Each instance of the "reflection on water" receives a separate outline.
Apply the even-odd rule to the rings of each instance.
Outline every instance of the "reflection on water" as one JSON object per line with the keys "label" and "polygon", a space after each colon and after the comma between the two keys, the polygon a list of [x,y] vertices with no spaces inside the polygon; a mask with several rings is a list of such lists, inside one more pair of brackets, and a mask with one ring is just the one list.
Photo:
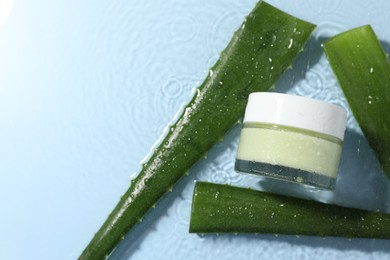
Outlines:
{"label": "reflection on water", "polygon": [[11,12],[13,4],[13,0],[0,0],[0,26],[4,24],[9,16]]}

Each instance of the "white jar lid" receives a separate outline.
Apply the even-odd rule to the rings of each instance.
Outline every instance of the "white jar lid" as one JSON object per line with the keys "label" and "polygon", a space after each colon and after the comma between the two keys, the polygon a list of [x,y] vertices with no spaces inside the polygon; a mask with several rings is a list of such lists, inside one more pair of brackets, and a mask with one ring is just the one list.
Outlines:
{"label": "white jar lid", "polygon": [[244,122],[253,122],[266,123],[286,126],[309,130],[336,137],[343,141],[346,125],[347,113],[342,107],[322,101],[303,97],[277,93],[267,92],[256,92],[250,94],[245,113]]}

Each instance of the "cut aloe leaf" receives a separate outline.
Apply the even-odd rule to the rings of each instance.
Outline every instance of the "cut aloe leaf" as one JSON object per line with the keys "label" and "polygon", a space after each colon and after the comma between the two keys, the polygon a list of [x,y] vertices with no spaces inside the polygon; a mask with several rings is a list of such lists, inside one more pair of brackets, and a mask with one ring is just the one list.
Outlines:
{"label": "cut aloe leaf", "polygon": [[185,108],[183,113],[178,120],[170,129],[169,133],[155,150],[149,161],[144,164],[140,173],[131,183],[130,187],[81,255],[79,259],[104,259],[115,247],[121,239],[144,215],[198,160],[202,158],[213,145],[223,138],[224,134],[243,116],[248,96],[251,92],[268,90],[285,70],[291,65],[293,60],[303,48],[315,26],[285,13],[262,1],[261,0],[247,17],[244,22],[234,34],[232,39],[216,63],[211,69],[203,84],[198,88],[195,96]]}
{"label": "cut aloe leaf", "polygon": [[190,232],[195,233],[255,233],[324,236],[332,236],[354,238],[367,238],[390,239],[390,215],[382,213],[343,207],[290,197],[226,185],[199,182],[195,184],[190,225]]}
{"label": "cut aloe leaf", "polygon": [[352,110],[353,114],[380,162],[385,173],[390,179],[390,115],[388,114],[390,110],[390,66],[388,58],[381,45],[378,39],[370,25],[366,25],[340,34],[328,40],[324,44],[324,49],[333,70]]}

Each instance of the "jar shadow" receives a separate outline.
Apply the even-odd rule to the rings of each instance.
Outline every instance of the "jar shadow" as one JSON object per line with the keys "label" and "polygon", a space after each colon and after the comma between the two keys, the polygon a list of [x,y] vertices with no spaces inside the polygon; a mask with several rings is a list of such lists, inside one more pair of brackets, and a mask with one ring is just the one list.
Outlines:
{"label": "jar shadow", "polygon": [[298,55],[298,56],[294,61],[291,68],[283,73],[276,83],[274,91],[282,93],[286,93],[295,86],[301,81],[306,79],[306,75],[309,70],[319,62],[321,58],[324,54],[324,50],[321,46],[322,42],[326,39],[322,38],[318,38],[311,36],[307,42],[305,46],[304,51]]}

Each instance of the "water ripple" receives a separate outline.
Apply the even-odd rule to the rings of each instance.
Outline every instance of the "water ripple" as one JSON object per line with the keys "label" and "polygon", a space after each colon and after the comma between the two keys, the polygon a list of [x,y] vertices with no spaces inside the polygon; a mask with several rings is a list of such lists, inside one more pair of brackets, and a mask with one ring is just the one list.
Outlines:
{"label": "water ripple", "polygon": [[194,18],[187,16],[179,16],[175,18],[171,24],[170,29],[171,35],[174,39],[175,40],[179,42],[184,42],[192,40],[195,36],[198,28],[196,20]]}
{"label": "water ripple", "polygon": [[208,44],[213,52],[215,54],[219,53],[227,44],[229,40],[230,40],[232,36],[234,31],[238,28],[242,21],[242,14],[236,10],[231,10],[227,11],[221,10],[219,11],[210,29],[208,40]]}
{"label": "water ripple", "polygon": [[324,80],[321,74],[318,70],[313,69],[309,71],[308,71],[306,75],[306,78],[298,83],[296,87],[296,93],[301,96],[306,96],[310,97],[315,98],[322,95],[322,92],[324,88],[324,83],[323,85]]}
{"label": "water ripple", "polygon": [[[307,7],[310,11],[311,13],[319,16],[324,15],[332,14],[332,15],[336,13],[340,10],[340,6],[342,2],[341,0],[325,0],[323,1],[308,1],[307,3]],[[298,1],[297,2],[298,4],[302,4]]]}
{"label": "water ripple", "polygon": [[163,96],[166,98],[170,99],[174,99],[180,96],[183,90],[183,82],[177,78],[173,77],[169,78],[162,84],[162,86],[161,91]]}
{"label": "water ripple", "polygon": [[142,95],[138,96],[138,97],[134,102],[131,107],[129,117],[131,120],[132,126],[134,129],[134,133],[139,133],[144,137],[141,139],[149,139],[144,136],[150,136],[155,137],[155,133],[159,125],[160,120],[159,116],[157,112],[160,108],[159,106],[152,101],[153,95],[146,92]]}
{"label": "water ripple", "polygon": [[322,20],[317,23],[317,27],[313,34],[315,37],[320,38],[326,39],[344,31],[348,29],[351,29],[349,25],[348,24],[335,21],[337,19],[325,19],[323,20]]}
{"label": "water ripple", "polygon": [[182,198],[176,200],[173,207],[174,209],[174,215],[173,215],[176,220],[176,222],[180,221],[187,225],[189,224],[191,208],[191,204],[192,202],[190,198],[189,200]]}
{"label": "water ripple", "polygon": [[153,57],[150,57],[151,61],[145,67],[145,68],[147,72],[142,74],[145,78],[144,80],[146,84],[150,86],[154,89],[158,88],[164,84],[170,77],[172,77],[173,73],[171,69],[166,63],[158,61],[153,60]]}

